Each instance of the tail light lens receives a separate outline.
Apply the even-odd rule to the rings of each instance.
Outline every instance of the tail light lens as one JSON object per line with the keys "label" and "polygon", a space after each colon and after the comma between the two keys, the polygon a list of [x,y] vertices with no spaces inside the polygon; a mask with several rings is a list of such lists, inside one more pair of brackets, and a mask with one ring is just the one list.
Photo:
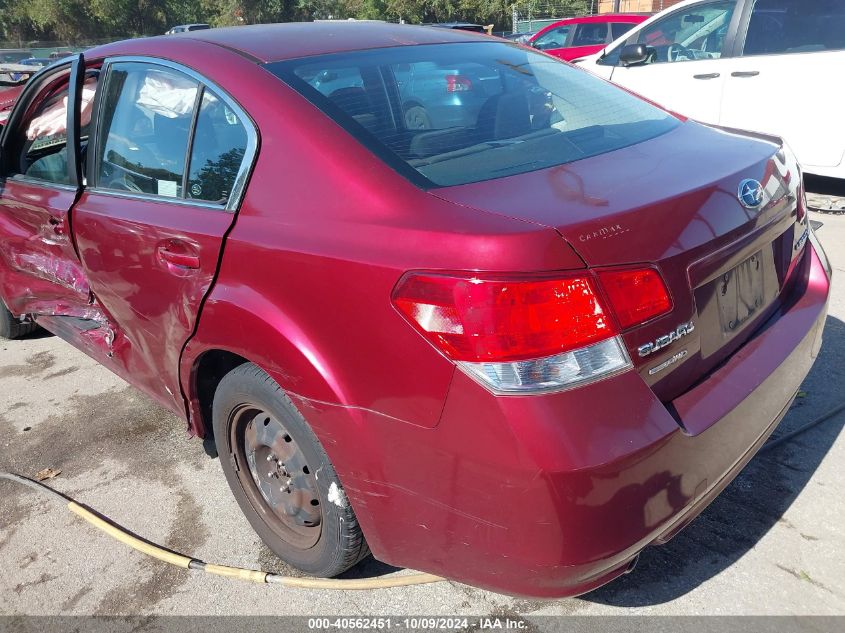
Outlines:
{"label": "tail light lens", "polygon": [[496,393],[536,393],[559,390],[592,381],[631,367],[631,362],[619,335],[621,330],[671,309],[671,301],[660,276],[652,268],[634,271],[613,271],[607,279],[614,289],[605,293],[611,300],[613,315],[603,301],[596,278],[588,272],[573,276],[506,279],[478,276],[458,276],[411,272],[401,279],[394,292],[393,303],[399,311],[424,337],[468,374]]}
{"label": "tail light lens", "polygon": [[584,385],[619,373],[633,366],[620,337],[615,336],[600,342],[577,350],[539,359],[513,362],[488,362],[480,363],[456,362],[456,366],[495,394],[523,394],[528,395],[560,391]]}
{"label": "tail light lens", "polygon": [[448,93],[470,91],[472,90],[472,83],[470,79],[464,76],[458,75],[448,75],[446,78],[447,84],[446,89]]}
{"label": "tail light lens", "polygon": [[580,348],[615,335],[617,330],[600,303],[591,276],[557,279],[503,280],[421,274],[412,274],[405,277],[396,290],[394,297],[395,305],[418,330],[454,361],[507,361],[531,359]]}
{"label": "tail light lens", "polygon": [[797,192],[797,220],[799,224],[803,224],[807,213],[807,203],[806,190],[802,182],[800,183]]}
{"label": "tail light lens", "polygon": [[645,322],[672,310],[672,302],[667,289],[660,275],[653,269],[638,269],[636,270],[602,271],[598,274],[602,285],[607,294],[621,328],[625,329]]}

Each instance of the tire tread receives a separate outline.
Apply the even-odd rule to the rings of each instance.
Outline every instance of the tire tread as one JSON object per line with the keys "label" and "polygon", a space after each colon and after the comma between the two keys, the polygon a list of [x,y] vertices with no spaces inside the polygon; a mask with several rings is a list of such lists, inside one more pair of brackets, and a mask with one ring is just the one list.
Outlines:
{"label": "tire tread", "polygon": [[34,332],[38,327],[37,323],[33,322],[22,322],[14,318],[4,304],[0,301],[0,338],[12,340],[22,338]]}

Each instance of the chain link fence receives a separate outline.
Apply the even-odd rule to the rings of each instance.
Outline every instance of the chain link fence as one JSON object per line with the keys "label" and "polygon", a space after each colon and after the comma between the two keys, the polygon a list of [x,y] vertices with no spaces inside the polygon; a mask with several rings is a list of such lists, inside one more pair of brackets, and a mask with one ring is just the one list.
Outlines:
{"label": "chain link fence", "polygon": [[512,6],[513,33],[529,33],[537,31],[561,18],[594,14],[597,10],[598,0],[520,0]]}
{"label": "chain link fence", "polygon": [[682,0],[519,0],[513,5],[512,16],[514,33],[527,33],[534,32],[560,19],[571,17],[608,13],[655,13],[676,4]]}
{"label": "chain link fence", "polygon": [[0,41],[0,63],[13,63],[26,58],[48,59],[58,57],[64,54],[80,52],[92,47],[128,38],[128,36],[115,36],[108,38],[73,41],[28,41],[24,40]]}

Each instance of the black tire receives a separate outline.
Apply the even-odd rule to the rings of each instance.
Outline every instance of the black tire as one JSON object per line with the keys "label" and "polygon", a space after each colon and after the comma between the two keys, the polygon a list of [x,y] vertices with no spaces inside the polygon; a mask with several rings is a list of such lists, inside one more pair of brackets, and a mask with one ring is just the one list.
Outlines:
{"label": "black tire", "polygon": [[429,115],[424,107],[419,105],[411,105],[405,109],[404,116],[406,129],[411,130],[427,130],[432,129],[432,123]]}
{"label": "black tire", "polygon": [[24,337],[35,331],[38,327],[36,323],[32,322],[22,322],[17,319],[11,314],[2,301],[0,301],[0,338],[7,339],[16,339]]}
{"label": "black tire", "polygon": [[[213,402],[213,430],[221,464],[230,487],[240,507],[254,529],[270,549],[283,561],[311,575],[322,577],[333,577],[349,569],[370,553],[352,507],[347,500],[331,462],[307,422],[275,381],[255,364],[247,363],[236,368],[224,377],[216,390]],[[295,514],[285,513],[292,508]]]}

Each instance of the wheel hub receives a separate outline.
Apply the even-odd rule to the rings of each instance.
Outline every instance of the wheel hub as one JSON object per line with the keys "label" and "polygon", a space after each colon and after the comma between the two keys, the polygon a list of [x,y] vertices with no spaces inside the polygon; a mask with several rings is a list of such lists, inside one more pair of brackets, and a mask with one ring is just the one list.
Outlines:
{"label": "wheel hub", "polygon": [[261,497],[272,513],[284,526],[298,537],[297,541],[303,540],[316,542],[319,537],[322,517],[316,480],[300,448],[280,422],[268,412],[252,410],[244,414],[248,420],[244,429],[244,452],[252,479]]}

